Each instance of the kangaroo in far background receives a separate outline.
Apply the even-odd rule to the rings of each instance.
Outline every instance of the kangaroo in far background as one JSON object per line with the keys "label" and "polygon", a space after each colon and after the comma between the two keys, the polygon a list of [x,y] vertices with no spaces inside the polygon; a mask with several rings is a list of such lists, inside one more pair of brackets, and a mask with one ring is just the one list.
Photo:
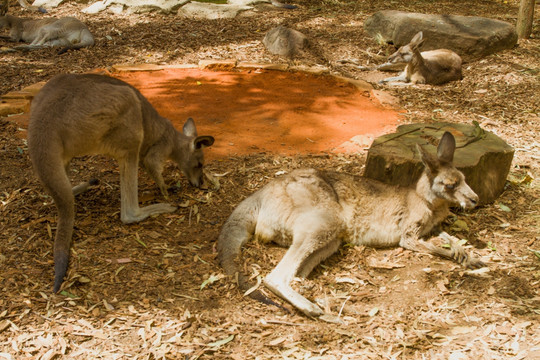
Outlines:
{"label": "kangaroo in far background", "polygon": [[71,49],[78,49],[94,45],[94,38],[86,25],[77,19],[72,17],[33,19],[28,19],[20,18],[7,14],[8,6],[8,0],[2,0],[0,4],[0,29],[7,28],[10,32],[9,39],[14,42],[18,42],[23,41],[31,44],[25,45],[20,45],[12,48],[16,50],[29,50],[38,49],[46,47],[64,47],[59,52],[60,54]]}
{"label": "kangaroo in far background", "polygon": [[[425,169],[415,188],[405,188],[389,185],[370,179],[342,173],[304,169],[293,171],[288,175],[274,180],[240,203],[223,226],[217,242],[218,259],[227,274],[233,277],[237,276],[239,288],[244,291],[251,289],[246,276],[240,270],[243,265],[237,263],[243,245],[251,238],[267,241],[273,241],[280,245],[289,247],[282,259],[264,280],[266,287],[308,316],[324,315],[323,310],[293,289],[289,284],[296,276],[305,277],[323,260],[337,251],[342,242],[375,247],[385,247],[400,246],[411,251],[422,251],[454,260],[467,267],[474,268],[485,266],[480,260],[469,257],[456,239],[437,227],[449,215],[449,205],[460,205],[464,208],[474,208],[479,198],[465,181],[464,175],[452,165],[456,139],[447,131],[439,143],[436,157],[417,145]],[[424,240],[434,233],[451,244],[449,249],[441,248]],[[252,291],[250,297],[268,303],[274,303],[258,291]]]}
{"label": "kangaroo in far background", "polygon": [[105,154],[117,159],[120,171],[121,219],[124,223],[138,222],[152,215],[175,211],[176,207],[162,202],[140,208],[138,202],[138,170],[139,159],[167,198],[167,191],[162,175],[164,161],[171,159],[177,164],[192,185],[199,186],[203,184],[203,148],[213,145],[214,138],[210,136],[198,136],[193,119],[187,120],[181,133],[175,129],[170,121],[160,116],[154,108],[138,90],[123,81],[111,77],[92,74],[65,74],[56,76],[47,83],[32,101],[28,133],[28,144],[30,156],[37,175],[54,200],[59,215],[54,247],[55,276],[54,293],[59,290],[67,270],[75,215],[74,196],[86,190],[90,183],[84,183],[72,188],[67,173],[70,160],[74,157],[95,154]]}
{"label": "kangaroo in far background", "polygon": [[415,84],[430,84],[437,85],[456,80],[462,80],[462,60],[460,56],[451,50],[445,49],[439,49],[430,51],[420,52],[419,47],[424,43],[423,34],[420,30],[411,40],[408,44],[401,47],[388,58],[388,63],[392,64],[399,63],[407,63],[406,68],[399,76],[387,78],[381,81],[381,83],[396,81],[400,81]]}

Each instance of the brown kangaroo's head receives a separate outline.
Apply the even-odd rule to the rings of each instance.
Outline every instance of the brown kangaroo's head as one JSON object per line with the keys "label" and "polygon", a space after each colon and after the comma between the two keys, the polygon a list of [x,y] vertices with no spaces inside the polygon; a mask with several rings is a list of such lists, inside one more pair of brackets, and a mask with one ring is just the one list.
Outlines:
{"label": "brown kangaroo's head", "polygon": [[415,35],[407,45],[402,46],[394,53],[388,58],[388,62],[393,63],[408,63],[412,61],[413,55],[419,48],[424,42],[422,30]]}
{"label": "brown kangaroo's head", "polygon": [[189,118],[183,126],[183,134],[188,138],[181,141],[183,145],[178,150],[173,153],[173,160],[177,163],[181,170],[187,178],[191,185],[199,188],[203,183],[203,171],[204,159],[203,148],[211,146],[214,142],[214,138],[211,136],[198,136],[195,124],[192,118]]}
{"label": "brown kangaroo's head", "polygon": [[426,152],[420,145],[417,145],[422,161],[425,166],[425,173],[429,179],[431,195],[436,198],[445,200],[452,204],[458,204],[463,208],[474,208],[478,201],[478,196],[468,185],[462,172],[453,166],[453,158],[456,146],[455,137],[449,132],[445,132],[440,141],[437,150],[437,156],[435,157]]}

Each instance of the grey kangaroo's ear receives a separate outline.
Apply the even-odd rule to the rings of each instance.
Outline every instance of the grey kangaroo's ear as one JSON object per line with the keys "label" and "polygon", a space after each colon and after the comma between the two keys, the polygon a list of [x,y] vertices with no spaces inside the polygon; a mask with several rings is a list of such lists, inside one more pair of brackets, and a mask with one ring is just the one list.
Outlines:
{"label": "grey kangaroo's ear", "polygon": [[199,136],[193,140],[193,148],[196,149],[200,149],[211,146],[214,142],[214,138],[211,136]]}
{"label": "grey kangaroo's ear", "polygon": [[433,175],[437,173],[439,169],[440,165],[438,160],[433,156],[426,151],[421,145],[417,144],[416,145],[417,151],[419,152],[421,160],[425,167],[428,173],[429,174]]}
{"label": "grey kangaroo's ear", "polygon": [[443,135],[439,143],[437,150],[437,156],[440,162],[447,163],[452,163],[456,146],[455,138],[451,133],[447,131]]}
{"label": "grey kangaroo's ear", "polygon": [[184,125],[183,126],[183,134],[190,137],[195,137],[197,136],[197,132],[194,121],[192,118],[188,118]]}

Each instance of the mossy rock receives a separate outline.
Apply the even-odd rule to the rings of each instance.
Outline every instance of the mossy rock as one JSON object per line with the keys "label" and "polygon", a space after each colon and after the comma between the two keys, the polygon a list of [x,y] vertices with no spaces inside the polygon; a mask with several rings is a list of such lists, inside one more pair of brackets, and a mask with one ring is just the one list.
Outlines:
{"label": "mossy rock", "polygon": [[399,126],[396,133],[385,135],[374,140],[368,152],[365,176],[391,184],[408,187],[416,183],[423,170],[423,166],[416,148],[417,143],[421,145],[429,152],[435,155],[439,141],[445,131],[451,132],[456,140],[456,149],[454,157],[454,165],[463,172],[470,187],[478,194],[481,204],[491,203],[500,195],[503,190],[513,157],[514,149],[493,133],[484,130],[476,123],[472,125],[447,123],[434,123],[432,124],[412,124]]}

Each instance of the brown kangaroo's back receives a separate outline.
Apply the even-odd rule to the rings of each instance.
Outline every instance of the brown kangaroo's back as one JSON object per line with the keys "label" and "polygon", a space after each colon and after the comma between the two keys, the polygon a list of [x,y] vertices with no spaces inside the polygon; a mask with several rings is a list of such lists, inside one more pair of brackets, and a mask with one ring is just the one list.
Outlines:
{"label": "brown kangaroo's back", "polygon": [[138,202],[137,178],[139,158],[165,197],[167,192],[162,176],[163,163],[169,159],[175,161],[192,185],[200,186],[203,178],[203,147],[212,145],[214,139],[210,136],[198,136],[193,119],[188,119],[182,133],[178,132],[168,120],[160,116],[148,101],[135,88],[120,80],[106,76],[88,74],[84,75],[58,75],[47,83],[33,100],[28,131],[28,146],[35,172],[53,198],[58,209],[59,217],[54,245],[55,273],[54,292],[58,291],[67,270],[74,218],[74,195],[82,192],[88,187],[87,183],[72,188],[66,172],[72,157],[91,154],[102,154],[114,157],[119,161],[121,197],[121,220],[125,223],[141,221],[150,215],[174,211],[175,207],[164,203],[156,204],[140,208]]}
{"label": "brown kangaroo's back", "polygon": [[423,34],[420,30],[411,40],[408,44],[401,47],[389,57],[388,62],[389,64],[403,63],[407,64],[405,69],[398,77],[391,77],[383,80],[380,82],[402,81],[407,83],[420,84],[431,84],[436,85],[445,83],[451,81],[462,79],[462,61],[459,55],[452,51],[447,49],[442,49],[420,52],[419,49],[424,42]]}
{"label": "brown kangaroo's back", "polygon": [[[415,188],[404,188],[388,185],[374,180],[342,173],[319,171],[312,169],[297,170],[282,178],[276,179],[240,203],[223,226],[217,242],[218,259],[228,276],[238,276],[239,287],[243,290],[250,288],[245,276],[240,274],[238,260],[243,245],[252,238],[275,242],[289,248],[279,263],[265,279],[265,286],[310,317],[325,314],[319,307],[292,289],[290,283],[296,276],[305,277],[324,259],[336,252],[342,241],[358,245],[381,247],[399,246],[414,251],[423,251],[453,259],[467,267],[479,267],[485,265],[480,261],[469,257],[455,239],[437,228],[440,223],[448,214],[450,205],[460,205],[465,208],[475,207],[478,197],[466,183],[463,174],[452,165],[455,141],[451,133],[445,133],[439,145],[437,158],[418,147],[425,169]],[[450,250],[439,247],[421,239],[428,238],[433,231],[450,243]]]}

